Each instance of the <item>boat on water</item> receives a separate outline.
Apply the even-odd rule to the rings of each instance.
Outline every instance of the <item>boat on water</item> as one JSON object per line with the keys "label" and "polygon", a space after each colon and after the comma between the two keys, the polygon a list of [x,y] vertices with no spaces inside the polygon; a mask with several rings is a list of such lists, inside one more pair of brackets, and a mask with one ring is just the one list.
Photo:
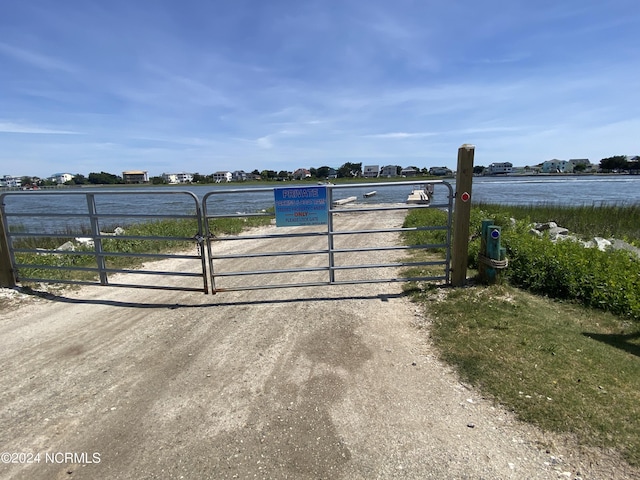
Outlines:
{"label": "boat on water", "polygon": [[363,195],[364,198],[368,198],[376,195],[377,193],[377,191],[373,191],[365,193]]}
{"label": "boat on water", "polygon": [[433,190],[433,185],[428,184],[426,185],[420,185],[414,186],[411,192],[408,196],[406,203],[411,204],[417,204],[426,205],[430,204],[434,189]]}

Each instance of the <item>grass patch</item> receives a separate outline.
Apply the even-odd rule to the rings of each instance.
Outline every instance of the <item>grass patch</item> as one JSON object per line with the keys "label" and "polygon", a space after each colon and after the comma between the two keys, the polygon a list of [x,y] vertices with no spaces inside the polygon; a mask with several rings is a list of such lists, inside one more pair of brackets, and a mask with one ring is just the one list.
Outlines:
{"label": "grass patch", "polygon": [[[447,226],[447,212],[437,209],[414,209],[409,211],[403,224],[403,228],[418,228],[428,226]],[[443,244],[446,242],[446,230],[415,230],[413,231],[403,232],[403,239],[406,244],[410,245]],[[431,250],[434,252],[444,252],[444,248]]]}
{"label": "grass patch", "polygon": [[504,219],[511,217],[532,222],[546,222],[553,221],[575,233],[584,236],[596,236],[616,238],[640,245],[640,205],[565,206],[549,204],[521,206],[478,204],[472,208],[477,212],[487,212],[487,214],[496,214]]}
{"label": "grass patch", "polygon": [[426,303],[433,321],[431,335],[444,360],[456,366],[464,380],[477,387],[517,413],[520,418],[548,430],[575,434],[583,444],[620,450],[631,465],[640,465],[640,376],[640,330],[637,325],[610,314],[596,311],[574,304],[551,301],[508,286],[492,286],[450,290],[443,300],[435,301],[431,291],[415,294],[416,300]]}
{"label": "grass patch", "polygon": [[[137,268],[149,258],[135,257],[136,253],[173,253],[197,247],[195,240],[182,240],[194,238],[198,231],[197,221],[193,219],[164,219],[158,221],[148,222],[127,226],[124,235],[111,237],[102,239],[103,252],[124,253],[132,256],[118,257],[106,257],[106,267],[112,269]],[[97,273],[91,269],[97,268],[95,253],[93,247],[76,247],[76,252],[71,254],[67,253],[44,254],[34,253],[16,253],[16,263],[30,265],[18,268],[18,277],[58,280],[91,281],[97,279]],[[213,235],[235,235],[247,228],[269,224],[272,219],[268,216],[261,217],[246,217],[211,219],[208,224]],[[86,231],[72,232],[67,230],[61,233],[69,237],[22,237],[14,240],[14,249],[41,249],[54,250],[67,241],[72,241],[76,237],[89,236]],[[126,238],[133,237],[166,237],[162,239],[142,238]],[[54,267],[68,267],[72,270],[58,269]]]}
{"label": "grass patch", "polygon": [[[519,207],[482,205],[472,207],[469,264],[474,266],[479,247],[478,235],[482,219],[489,218],[502,227],[502,239],[507,248],[510,265],[501,285],[450,290],[424,284],[406,286],[414,299],[424,305],[432,322],[429,332],[443,359],[456,367],[462,378],[513,411],[522,419],[546,430],[574,434],[583,445],[617,449],[631,465],[640,466],[640,364],[640,261],[624,252],[601,252],[573,242],[551,243],[549,239],[538,239],[528,233],[528,223],[554,221],[580,235],[622,238],[637,245],[639,238],[639,207],[569,207],[547,206]],[[444,224],[446,217],[421,209],[408,213],[405,226]],[[405,233],[405,243],[417,244],[438,238],[427,231]]]}
{"label": "grass patch", "polygon": [[275,213],[275,208],[269,209],[270,215],[266,216],[233,217],[227,218],[218,218],[209,220],[209,228],[213,235],[237,235],[246,229],[269,225]]}

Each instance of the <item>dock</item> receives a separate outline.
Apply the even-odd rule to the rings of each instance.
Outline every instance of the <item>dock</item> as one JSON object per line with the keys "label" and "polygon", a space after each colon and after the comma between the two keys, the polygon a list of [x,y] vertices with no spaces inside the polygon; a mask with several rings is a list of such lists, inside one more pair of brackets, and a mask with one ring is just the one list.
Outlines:
{"label": "dock", "polygon": [[334,201],[333,202],[332,204],[335,208],[335,206],[339,206],[356,201],[357,199],[357,197],[353,196],[345,198]]}
{"label": "dock", "polygon": [[409,195],[407,199],[407,204],[430,204],[430,198],[427,192],[422,189],[414,189]]}

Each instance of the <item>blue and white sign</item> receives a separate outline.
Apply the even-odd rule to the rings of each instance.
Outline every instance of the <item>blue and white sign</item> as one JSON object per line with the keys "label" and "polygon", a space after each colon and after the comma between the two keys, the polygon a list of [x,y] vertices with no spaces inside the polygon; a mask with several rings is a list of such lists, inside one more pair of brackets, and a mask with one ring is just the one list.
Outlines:
{"label": "blue and white sign", "polygon": [[274,188],[275,203],[276,225],[278,227],[327,224],[328,218],[327,189],[321,185],[314,187],[298,187]]}

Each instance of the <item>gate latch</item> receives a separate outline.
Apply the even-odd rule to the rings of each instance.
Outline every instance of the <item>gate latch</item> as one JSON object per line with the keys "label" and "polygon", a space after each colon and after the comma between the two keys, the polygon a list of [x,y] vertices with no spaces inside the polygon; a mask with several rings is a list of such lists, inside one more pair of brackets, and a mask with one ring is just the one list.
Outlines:
{"label": "gate latch", "polygon": [[205,237],[204,237],[199,233],[198,233],[192,238],[200,245],[202,245],[204,241]]}

